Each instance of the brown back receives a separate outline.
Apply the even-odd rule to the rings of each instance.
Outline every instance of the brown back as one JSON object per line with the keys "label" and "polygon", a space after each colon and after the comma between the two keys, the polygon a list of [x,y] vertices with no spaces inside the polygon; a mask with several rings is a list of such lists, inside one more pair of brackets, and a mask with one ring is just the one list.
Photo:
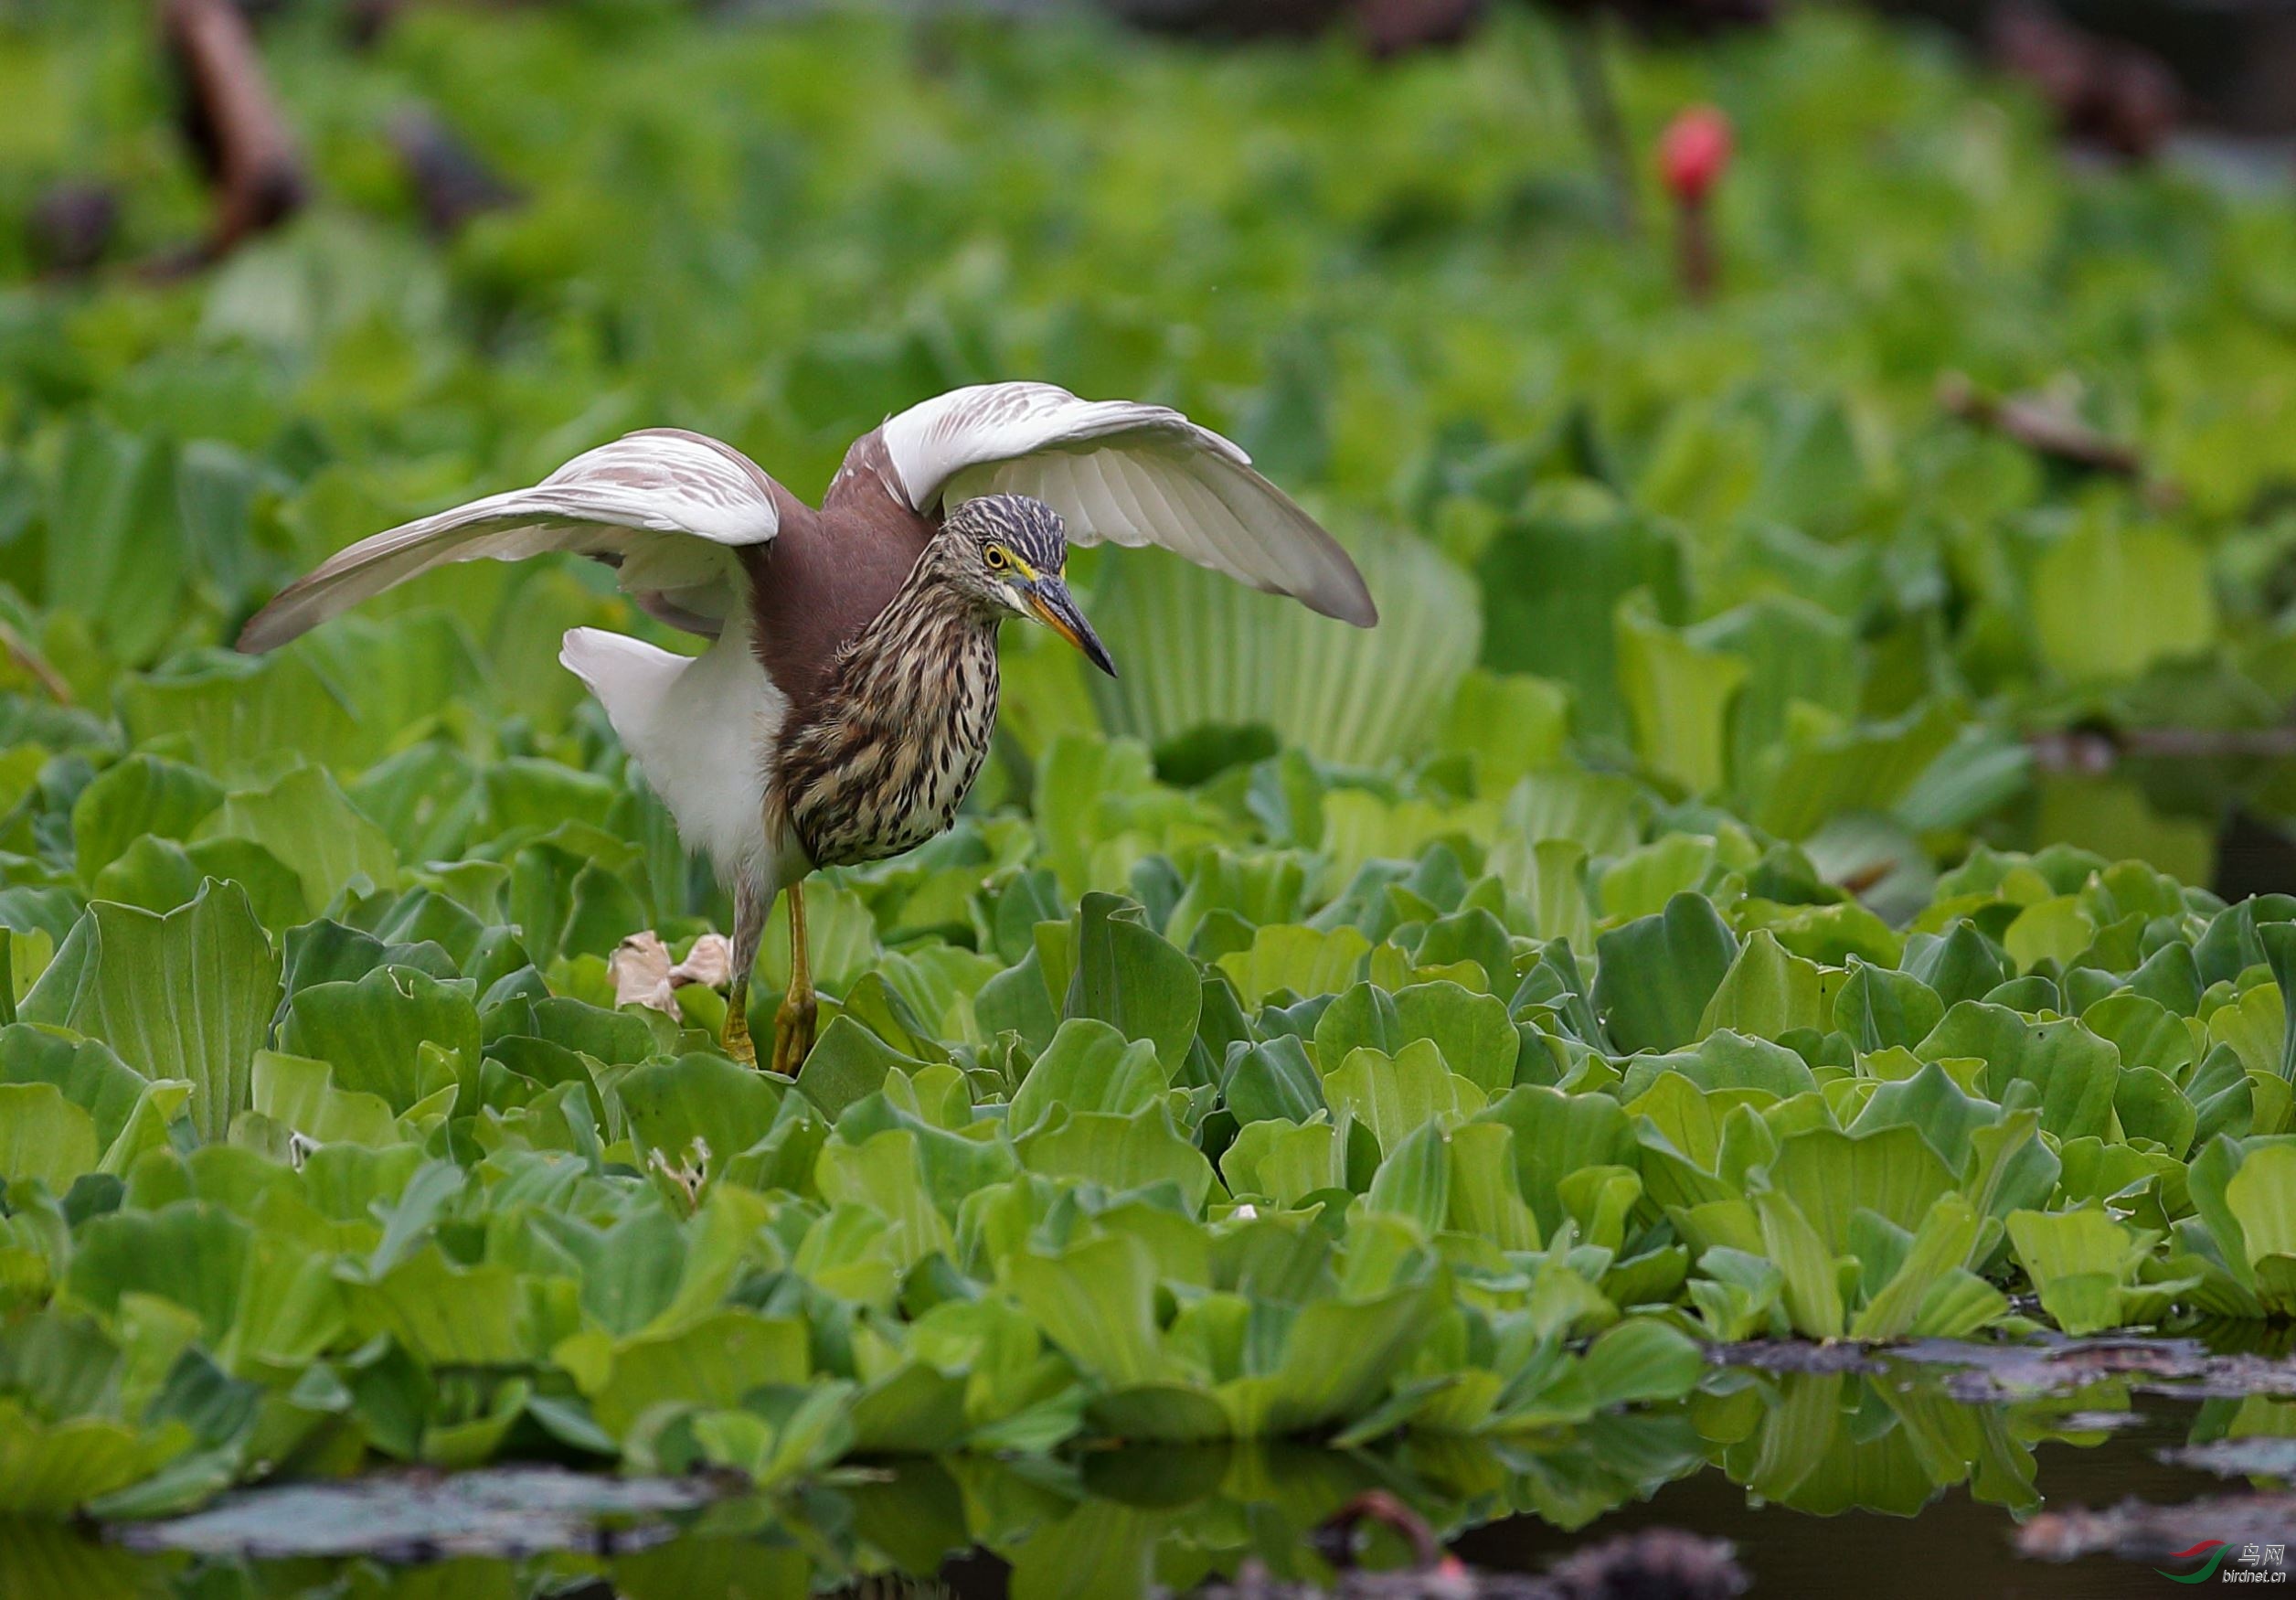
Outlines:
{"label": "brown back", "polygon": [[855,444],[818,513],[776,485],[781,526],[771,543],[738,548],[750,583],[755,648],[766,673],[791,701],[792,727],[805,720],[818,701],[835,653],[888,605],[937,528],[932,521],[912,510],[890,487],[881,437],[874,431]]}

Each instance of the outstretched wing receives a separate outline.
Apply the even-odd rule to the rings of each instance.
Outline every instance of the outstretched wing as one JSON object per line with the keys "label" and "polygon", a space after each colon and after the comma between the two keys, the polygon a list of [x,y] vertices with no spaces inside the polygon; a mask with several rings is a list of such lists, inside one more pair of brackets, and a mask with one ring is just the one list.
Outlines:
{"label": "outstretched wing", "polygon": [[1239,446],[1168,408],[1131,401],[1086,401],[1050,383],[1012,382],[962,388],[893,416],[878,431],[897,488],[917,512],[992,493],[1026,494],[1059,511],[1077,542],[1163,547],[1264,591],[1292,595],[1320,613],[1367,628],[1377,623],[1377,610],[1356,568],[1328,533],[1256,470]]}
{"label": "outstretched wing", "polygon": [[650,613],[688,632],[715,637],[741,591],[735,547],[770,542],[779,530],[778,485],[742,453],[718,441],[677,429],[643,430],[579,455],[533,487],[490,496],[370,537],[346,549],[282,592],[248,624],[239,642],[242,651],[260,652],[286,643],[324,620],[392,586],[445,563],[482,559],[510,560],[549,551],[570,551],[615,565],[620,582]]}

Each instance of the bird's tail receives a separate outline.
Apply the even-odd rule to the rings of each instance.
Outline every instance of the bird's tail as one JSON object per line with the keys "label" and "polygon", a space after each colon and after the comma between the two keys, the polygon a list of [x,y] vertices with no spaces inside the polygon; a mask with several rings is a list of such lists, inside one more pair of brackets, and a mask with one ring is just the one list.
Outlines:
{"label": "bird's tail", "polygon": [[559,660],[589,687],[652,788],[668,806],[686,846],[708,856],[728,882],[739,876],[777,887],[783,880],[761,824],[774,739],[786,702],[770,684],[747,644],[746,633],[736,626],[698,657],[679,656],[626,635],[593,628],[574,628],[564,635]]}
{"label": "bird's tail", "polygon": [[559,662],[581,679],[601,704],[623,745],[635,751],[647,742],[670,692],[691,660],[630,636],[601,629],[579,626],[563,635]]}

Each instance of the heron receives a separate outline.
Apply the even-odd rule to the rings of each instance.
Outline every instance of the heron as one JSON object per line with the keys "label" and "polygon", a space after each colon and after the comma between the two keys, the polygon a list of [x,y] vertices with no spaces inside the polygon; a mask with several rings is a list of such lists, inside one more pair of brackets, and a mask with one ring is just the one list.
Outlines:
{"label": "heron", "polygon": [[961,388],[893,415],[853,443],[815,510],[729,443],[682,428],[643,429],[576,456],[533,486],[490,495],[361,539],[284,589],[246,624],[239,647],[265,652],[392,586],[451,562],[569,552],[606,564],[641,611],[710,643],[690,656],[610,630],[579,627],[565,634],[558,659],[588,687],[689,850],[706,855],[732,900],[731,975],[721,1046],[737,1061],[758,1064],[746,1015],[749,983],[774,899],[787,901],[792,973],[776,1019],[771,1068],[793,1076],[813,1044],[817,1006],[810,968],[803,881],[816,868],[863,864],[910,849],[949,828],[991,745],[1000,689],[995,640],[1007,618],[1043,624],[1106,673],[1117,669],[1065,581],[1070,545],[1155,546],[1355,626],[1374,626],[1377,611],[1359,572],[1338,543],[1226,438],[1165,406],[1123,400],[1089,401],[1047,382],[1002,382]]}

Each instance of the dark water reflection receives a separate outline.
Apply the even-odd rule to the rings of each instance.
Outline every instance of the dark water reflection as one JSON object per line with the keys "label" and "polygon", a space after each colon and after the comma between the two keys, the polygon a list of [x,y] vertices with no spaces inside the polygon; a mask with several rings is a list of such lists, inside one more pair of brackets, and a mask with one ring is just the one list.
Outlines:
{"label": "dark water reflection", "polygon": [[[2011,1545],[2020,1511],[1988,1497],[1988,1486],[1976,1477],[1925,1494],[1887,1437],[1839,1451],[1802,1490],[1771,1501],[1719,1470],[1662,1485],[1651,1497],[1606,1515],[1592,1531],[1600,1535],[1662,1525],[1732,1539],[1759,1595],[1990,1599],[1994,1596],[2060,1600],[2177,1594],[2152,1567],[2098,1554],[2057,1565],[2018,1558]],[[2107,1507],[2133,1499],[2171,1505],[2238,1488],[2208,1475],[2163,1466],[2155,1453],[2194,1436],[2196,1407],[2170,1401],[2145,1401],[2131,1423],[2099,1434],[2050,1433],[2032,1442],[2034,1500],[2016,1504]],[[1519,1517],[1465,1532],[1454,1544],[1455,1552],[1477,1566],[1536,1571],[1586,1538]]]}
{"label": "dark water reflection", "polygon": [[[2057,1566],[2019,1559],[2009,1542],[2019,1521],[2044,1508],[2109,1505],[2133,1497],[2167,1504],[2241,1487],[2160,1462],[2162,1448],[2230,1435],[2296,1434],[2296,1403],[2253,1398],[2190,1402],[2138,1393],[2125,1376],[2046,1398],[1976,1406],[1953,1399],[1939,1369],[1901,1362],[1876,1375],[1721,1372],[1690,1402],[1563,1431],[1502,1440],[1410,1440],[1357,1452],[1284,1445],[1102,1452],[1056,1465],[959,1458],[894,1463],[770,1502],[746,1497],[606,1535],[578,1533],[586,1549],[412,1563],[338,1556],[254,1560],[239,1554],[135,1553],[66,1528],[0,1523],[0,1596],[7,1600],[267,1600],[273,1596],[707,1600],[797,1596],[858,1584],[865,1593],[1110,1596],[1185,1592],[1256,1555],[1281,1577],[1326,1576],[1315,1530],[1358,1492],[1381,1487],[1407,1500],[1474,1567],[1538,1573],[1556,1556],[1616,1531],[1663,1524],[1735,1540],[1759,1595],[2084,1596],[2174,1593],[2148,1567],[2096,1556]],[[317,1532],[353,1546],[377,1520],[356,1500],[328,1509],[255,1497],[252,1528],[293,1544]],[[1383,1531],[1360,1544],[1366,1564],[1402,1564],[1406,1549]]]}

